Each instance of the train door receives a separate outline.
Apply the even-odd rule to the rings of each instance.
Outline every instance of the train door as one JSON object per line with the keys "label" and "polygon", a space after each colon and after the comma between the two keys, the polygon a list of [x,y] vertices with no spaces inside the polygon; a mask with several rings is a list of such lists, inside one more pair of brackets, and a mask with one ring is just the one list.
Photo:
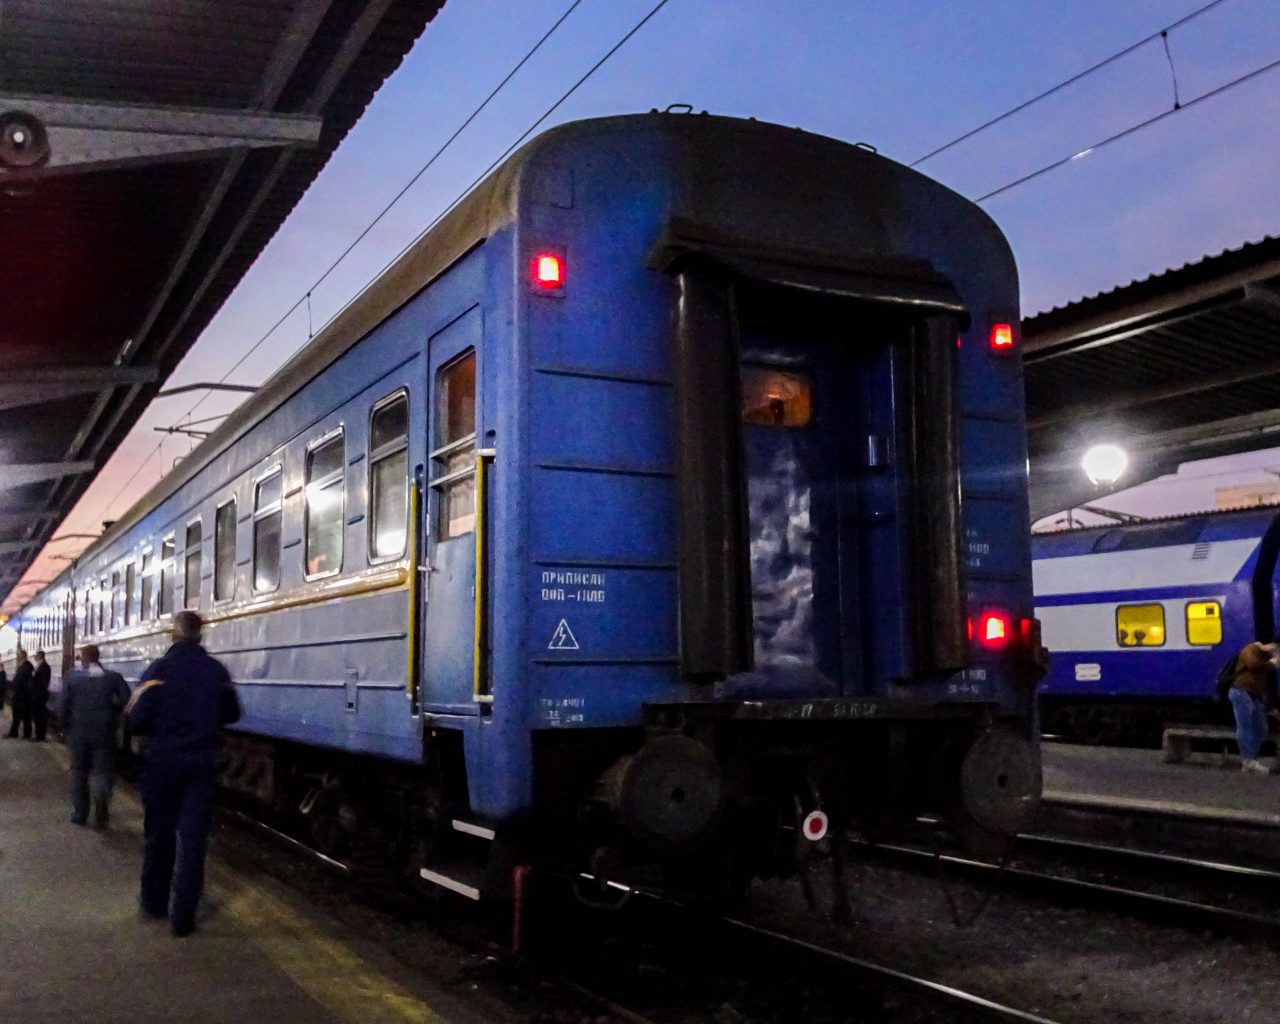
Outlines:
{"label": "train door", "polygon": [[482,313],[477,305],[428,341],[428,457],[425,478],[427,505],[423,542],[425,573],[422,636],[422,709],[427,712],[477,714],[475,659],[476,616],[477,438],[477,354],[482,335]]}
{"label": "train door", "polygon": [[789,300],[786,293],[760,289],[740,297],[741,401],[754,663],[757,671],[792,675],[793,686],[804,692],[855,693],[862,691],[857,535],[859,462],[854,443],[859,421],[859,363],[866,360],[867,344],[848,344],[855,320],[847,304]]}

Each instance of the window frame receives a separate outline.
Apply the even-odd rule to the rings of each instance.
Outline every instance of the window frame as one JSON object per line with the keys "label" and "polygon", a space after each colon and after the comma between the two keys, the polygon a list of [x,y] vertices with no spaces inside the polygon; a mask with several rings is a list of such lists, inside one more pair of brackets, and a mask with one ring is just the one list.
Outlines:
{"label": "window frame", "polygon": [[154,580],[156,574],[154,570],[155,554],[155,549],[153,544],[138,551],[137,564],[139,600],[138,607],[138,624],[148,623],[155,617],[150,614],[150,605],[154,603],[155,593],[154,582],[149,588],[147,583],[148,575],[146,570],[148,559],[151,560],[153,570],[150,577]]}
{"label": "window frame", "polygon": [[109,575],[103,574],[99,579],[97,599],[97,626],[96,635],[104,637],[107,633],[107,611],[110,593],[109,586]]}
{"label": "window frame", "polygon": [[[251,549],[250,572],[250,591],[254,594],[267,594],[276,592],[280,589],[283,573],[283,526],[285,502],[283,471],[282,461],[277,461],[274,465],[252,480]],[[280,515],[280,531],[278,543],[276,580],[271,588],[257,588],[258,548],[257,524],[260,520],[276,514]],[[258,509],[257,504],[260,485],[274,475],[279,475],[281,483],[280,496],[271,509]]]}
{"label": "window frame", "polygon": [[[812,367],[802,364],[792,364],[782,365],[774,363],[743,361],[739,373],[740,408],[738,416],[743,427],[757,427],[776,430],[801,430],[813,427],[817,418],[817,382]],[[794,423],[773,423],[747,419],[746,396],[746,376],[748,372],[755,374],[775,374],[797,381],[805,392],[807,417],[803,421]]]}
{"label": "window frame", "polygon": [[[1121,650],[1130,649],[1140,650],[1150,648],[1161,648],[1166,646],[1168,642],[1168,630],[1167,617],[1163,602],[1159,601],[1144,601],[1119,604],[1115,607],[1113,619],[1114,623],[1114,637],[1117,645]],[[1159,644],[1145,643],[1126,644],[1121,641],[1120,634],[1120,613],[1126,609],[1149,608],[1156,607],[1160,609],[1160,625],[1163,638]]]}
{"label": "window frame", "polygon": [[[302,560],[303,580],[308,582],[340,575],[345,564],[346,492],[347,451],[345,441],[345,423],[343,422],[307,444],[304,454],[302,487],[303,501]],[[317,573],[308,573],[307,568],[309,552],[311,506],[309,489],[313,481],[309,479],[313,453],[336,438],[342,438],[342,457],[339,470],[330,476],[340,481],[342,493],[339,518],[340,528],[340,549],[338,563],[334,568]]]}
{"label": "window frame", "polygon": [[109,633],[113,633],[117,630],[120,617],[118,612],[119,606],[118,598],[121,585],[121,573],[119,567],[110,573],[110,602]]}
{"label": "window frame", "polygon": [[[174,613],[173,607],[176,594],[176,531],[161,538],[157,570],[159,578],[159,585],[156,589],[156,619],[159,620],[171,617]],[[164,603],[163,598],[166,575],[170,580],[170,609],[166,612],[163,607]],[[166,560],[164,550],[166,544],[172,545],[172,552]]]}
{"label": "window frame", "polygon": [[[401,550],[392,554],[374,555],[375,535],[374,470],[377,463],[409,449],[411,407],[410,390],[406,385],[379,400],[371,407],[368,422],[368,444],[366,557],[369,566],[383,564],[401,559],[407,554],[410,531],[416,528],[410,521],[412,474],[408,475],[403,512],[405,528]],[[402,399],[405,403],[406,430],[397,443],[385,445],[376,451],[372,448],[373,422],[378,412]],[[406,454],[406,470],[409,461]]]}
{"label": "window frame", "polygon": [[[212,586],[212,598],[214,607],[224,605],[235,600],[236,586],[238,543],[238,508],[237,495],[233,492],[214,508],[214,533],[213,537],[214,559]],[[232,508],[232,548],[230,574],[230,596],[218,598],[219,570],[219,561],[218,520],[223,510],[229,506]]]}
{"label": "window frame", "polygon": [[135,593],[137,586],[137,563],[133,558],[123,565],[123,580],[122,625],[126,628],[134,624],[133,609]]}
{"label": "window frame", "polygon": [[[444,380],[448,373],[468,359],[474,360],[474,392],[472,396],[474,419],[470,432],[436,447],[428,453],[428,486],[431,495],[429,529],[432,544],[436,545],[475,535],[475,518],[479,513],[478,506],[474,511],[472,526],[469,530],[455,534],[448,533],[449,521],[445,519],[445,496],[455,483],[470,477],[478,481],[479,428],[481,415],[478,350],[472,345],[446,361],[435,371],[429,411],[433,442],[447,432],[448,416],[448,395]],[[451,455],[468,447],[472,448],[473,458],[464,468],[433,476],[436,471],[444,469]]]}
{"label": "window frame", "polygon": [[[203,555],[204,545],[203,518],[202,513],[187,521],[184,528],[183,571],[184,588],[183,603],[183,610],[197,610],[201,607],[203,574]],[[198,562],[196,577],[195,605],[190,604],[190,591],[188,587],[188,570],[190,554],[189,536],[192,525],[199,525],[200,531]]]}
{"label": "window frame", "polygon": [[[1218,646],[1223,643],[1224,633],[1222,622],[1222,602],[1219,597],[1207,598],[1188,599],[1184,603],[1183,613],[1184,633],[1187,644],[1193,648],[1200,649],[1208,649]],[[1198,643],[1191,640],[1191,625],[1190,610],[1193,605],[1210,605],[1214,605],[1217,611],[1216,618],[1219,636],[1218,640],[1211,643]]]}

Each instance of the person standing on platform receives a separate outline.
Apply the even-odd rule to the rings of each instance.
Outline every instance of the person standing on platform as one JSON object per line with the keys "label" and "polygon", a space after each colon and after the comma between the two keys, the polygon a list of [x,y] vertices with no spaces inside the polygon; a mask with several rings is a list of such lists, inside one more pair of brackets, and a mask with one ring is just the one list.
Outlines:
{"label": "person standing on platform", "polygon": [[31,694],[34,669],[24,649],[18,649],[16,656],[16,666],[10,694],[12,722],[8,737],[17,738],[21,726],[23,738],[31,739],[32,733]]}
{"label": "person standing on platform", "polygon": [[1254,642],[1243,648],[1236,658],[1233,684],[1228,695],[1235,716],[1237,741],[1242,763],[1242,772],[1266,774],[1271,770],[1258,760],[1259,751],[1268,734],[1268,716],[1266,707],[1267,677],[1269,671],[1280,663],[1280,647],[1275,643],[1265,644]]}
{"label": "person standing on platform", "polygon": [[9,682],[7,673],[2,663],[0,663],[0,712],[4,711],[3,710],[8,689]]}
{"label": "person standing on platform", "polygon": [[59,718],[64,739],[71,751],[71,821],[78,825],[87,825],[92,802],[93,828],[100,831],[107,826],[115,771],[118,721],[130,697],[130,689],[121,674],[103,669],[99,662],[99,647],[89,644],[80,649],[81,668],[69,674],[64,683],[59,706]]}
{"label": "person standing on platform", "polygon": [[195,612],[181,611],[174,618],[172,647],[146,669],[126,708],[129,729],[143,740],[141,786],[144,811],[144,850],[140,899],[142,914],[155,919],[168,917],[174,937],[188,936],[195,928],[195,917],[203,883],[205,854],[211,825],[215,782],[220,756],[221,728],[238,720],[242,710],[232,681],[225,667],[205,651],[200,642],[203,622]]}
{"label": "person standing on platform", "polygon": [[41,742],[45,741],[49,717],[49,709],[48,705],[51,679],[51,669],[46,660],[45,651],[37,650],[35,657],[35,666],[32,678],[31,690],[30,713],[34,728],[34,740]]}

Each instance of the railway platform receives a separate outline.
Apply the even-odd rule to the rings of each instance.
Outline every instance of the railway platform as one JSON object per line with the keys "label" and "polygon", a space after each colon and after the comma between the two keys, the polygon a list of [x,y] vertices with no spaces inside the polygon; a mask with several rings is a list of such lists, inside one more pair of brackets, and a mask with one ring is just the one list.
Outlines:
{"label": "railway platform", "polygon": [[1242,775],[1237,760],[1202,757],[1178,764],[1167,764],[1160,750],[1113,748],[1048,742],[1043,745],[1044,799],[1050,805],[1099,809],[1193,819],[1265,829],[1280,829],[1280,775]]}
{"label": "railway platform", "polygon": [[0,941],[4,962],[0,977],[0,1019],[33,1024],[128,1021],[134,1024],[225,1024],[242,1021],[270,1021],[274,1024],[352,1024],[374,1020],[396,1024],[469,1024],[482,1018],[453,992],[448,992],[272,881],[242,876],[218,858],[216,836],[209,858],[205,898],[195,935],[176,940],[165,925],[139,919],[136,903],[141,849],[141,810],[132,792],[118,786],[109,829],[101,833],[70,824],[66,801],[66,751],[61,745],[0,738]]}

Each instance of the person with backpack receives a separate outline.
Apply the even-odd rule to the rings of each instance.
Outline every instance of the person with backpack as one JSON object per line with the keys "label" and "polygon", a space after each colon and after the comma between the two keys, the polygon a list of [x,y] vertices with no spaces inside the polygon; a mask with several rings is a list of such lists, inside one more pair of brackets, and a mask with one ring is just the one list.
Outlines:
{"label": "person with backpack", "polygon": [[1258,754],[1268,734],[1268,715],[1266,706],[1267,678],[1268,672],[1280,663],[1280,645],[1274,642],[1267,644],[1252,642],[1241,650],[1234,660],[1232,683],[1227,695],[1235,715],[1237,743],[1242,761],[1242,773],[1270,774],[1270,768],[1258,761]]}

